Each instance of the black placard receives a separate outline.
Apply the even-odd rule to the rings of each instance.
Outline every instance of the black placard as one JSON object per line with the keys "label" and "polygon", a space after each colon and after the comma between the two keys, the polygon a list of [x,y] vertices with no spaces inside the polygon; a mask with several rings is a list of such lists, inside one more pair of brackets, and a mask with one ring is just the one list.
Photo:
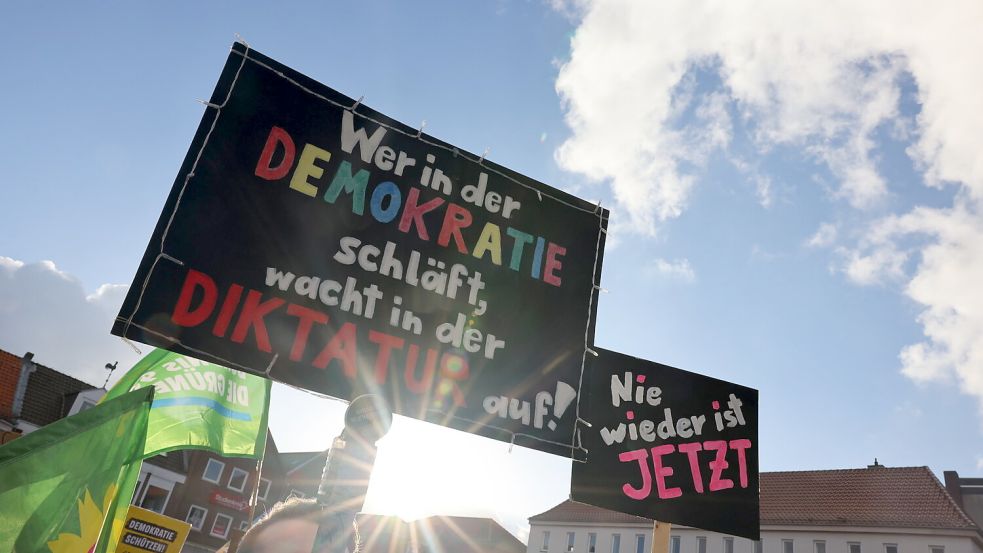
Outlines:
{"label": "black placard", "polygon": [[115,324],[112,333],[344,399],[371,392],[385,396],[397,413],[569,456],[576,397],[586,344],[593,340],[595,285],[599,284],[607,211],[401,124],[242,45],[235,44]]}
{"label": "black placard", "polygon": [[590,362],[590,384],[584,383],[581,417],[592,424],[580,430],[588,452],[586,463],[573,462],[571,494],[574,500],[625,513],[759,540],[758,397],[756,390],[717,379],[597,348],[598,355]]}

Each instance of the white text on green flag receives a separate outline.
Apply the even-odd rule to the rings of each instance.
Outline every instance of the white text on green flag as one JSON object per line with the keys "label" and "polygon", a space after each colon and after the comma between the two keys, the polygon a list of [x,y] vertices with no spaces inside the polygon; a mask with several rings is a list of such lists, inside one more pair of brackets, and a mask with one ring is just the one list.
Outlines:
{"label": "white text on green flag", "polygon": [[106,399],[143,387],[154,386],[156,390],[148,427],[145,456],[176,449],[207,449],[226,456],[250,457],[257,458],[262,456],[266,436],[271,382],[264,378],[239,372],[225,367],[158,348],[138,362],[108,393]]}

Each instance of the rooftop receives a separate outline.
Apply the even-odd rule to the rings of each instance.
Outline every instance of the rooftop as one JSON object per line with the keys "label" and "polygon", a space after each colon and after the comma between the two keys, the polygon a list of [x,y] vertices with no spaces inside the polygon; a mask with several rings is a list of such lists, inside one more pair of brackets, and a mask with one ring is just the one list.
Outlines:
{"label": "rooftop", "polygon": [[[34,369],[29,373],[20,413],[18,418],[38,426],[44,426],[66,416],[79,392],[96,389],[98,387],[31,360]],[[24,358],[0,349],[0,417],[14,418],[13,404],[17,386],[21,376],[21,369]]]}
{"label": "rooftop", "polygon": [[409,522],[402,521],[399,517],[359,514],[358,518],[359,530],[364,549],[368,551],[405,551],[410,544],[415,544],[423,551],[444,551],[458,553],[525,553],[527,547],[493,519],[457,516],[433,516]]}
{"label": "rooftop", "polygon": [[[959,508],[933,473],[926,467],[907,467],[893,468],[876,466],[863,469],[826,470],[760,473],[760,509],[762,525],[849,526],[872,526],[943,529],[978,529],[971,519]],[[548,510],[530,518],[530,522],[628,523],[649,523],[647,519],[567,500]]]}

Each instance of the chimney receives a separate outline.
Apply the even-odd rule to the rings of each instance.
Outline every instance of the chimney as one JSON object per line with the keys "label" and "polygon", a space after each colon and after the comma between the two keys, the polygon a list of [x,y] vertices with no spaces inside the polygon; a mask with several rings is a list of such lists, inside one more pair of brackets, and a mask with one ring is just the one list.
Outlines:
{"label": "chimney", "polygon": [[16,420],[20,418],[30,376],[37,368],[36,364],[32,361],[34,356],[33,352],[26,352],[22,358],[21,369],[16,389],[12,406],[12,418]]}
{"label": "chimney", "polygon": [[965,508],[963,501],[959,475],[957,471],[944,471],[945,489],[960,508]]}
{"label": "chimney", "polygon": [[879,463],[876,457],[875,456],[874,462],[872,465],[868,465],[867,468],[870,469],[884,468],[884,465],[879,464]]}

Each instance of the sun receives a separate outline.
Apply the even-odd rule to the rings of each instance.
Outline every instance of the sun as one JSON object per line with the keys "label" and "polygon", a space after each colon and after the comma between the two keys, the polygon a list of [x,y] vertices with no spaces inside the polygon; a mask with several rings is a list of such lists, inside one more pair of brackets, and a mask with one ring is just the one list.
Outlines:
{"label": "sun", "polygon": [[94,549],[102,528],[104,519],[104,514],[108,509],[115,495],[115,484],[110,484],[106,491],[101,509],[93,499],[89,490],[85,489],[84,498],[78,501],[78,508],[80,527],[79,535],[67,533],[61,533],[56,540],[49,541],[47,545],[52,553],[91,553]]}
{"label": "sun", "polygon": [[391,432],[379,442],[379,451],[372,474],[365,512],[386,515],[394,515],[409,521],[433,515],[475,514],[476,504],[486,503],[475,497],[494,495],[491,475],[497,472],[495,465],[505,453],[507,445],[411,419],[396,417]]}

